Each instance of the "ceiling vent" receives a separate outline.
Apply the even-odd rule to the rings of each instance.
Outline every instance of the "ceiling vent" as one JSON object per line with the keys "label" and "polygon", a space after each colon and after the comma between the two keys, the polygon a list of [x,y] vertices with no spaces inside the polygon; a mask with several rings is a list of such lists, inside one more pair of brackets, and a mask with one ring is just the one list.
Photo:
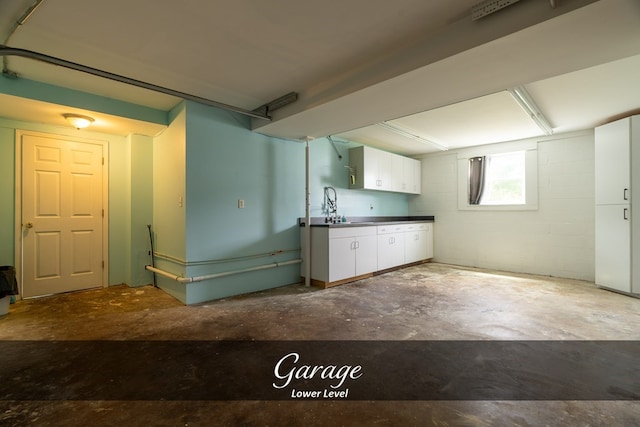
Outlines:
{"label": "ceiling vent", "polygon": [[471,17],[473,21],[477,20],[484,17],[513,4],[521,0],[487,0],[473,6],[471,12]]}

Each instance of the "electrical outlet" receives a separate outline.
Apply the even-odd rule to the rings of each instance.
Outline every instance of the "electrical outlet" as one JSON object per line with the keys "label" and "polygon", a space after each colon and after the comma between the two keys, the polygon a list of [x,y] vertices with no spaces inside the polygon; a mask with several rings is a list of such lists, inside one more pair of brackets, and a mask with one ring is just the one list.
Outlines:
{"label": "electrical outlet", "polygon": [[238,208],[241,209],[245,208],[245,200],[243,199],[238,199]]}

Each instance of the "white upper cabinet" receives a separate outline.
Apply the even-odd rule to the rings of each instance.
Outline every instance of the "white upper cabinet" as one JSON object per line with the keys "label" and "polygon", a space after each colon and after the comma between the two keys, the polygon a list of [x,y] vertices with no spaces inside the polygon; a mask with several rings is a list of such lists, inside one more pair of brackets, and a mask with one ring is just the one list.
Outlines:
{"label": "white upper cabinet", "polygon": [[350,169],[350,176],[349,189],[367,189],[398,192],[413,194],[420,194],[421,167],[420,161],[364,146],[349,149]]}

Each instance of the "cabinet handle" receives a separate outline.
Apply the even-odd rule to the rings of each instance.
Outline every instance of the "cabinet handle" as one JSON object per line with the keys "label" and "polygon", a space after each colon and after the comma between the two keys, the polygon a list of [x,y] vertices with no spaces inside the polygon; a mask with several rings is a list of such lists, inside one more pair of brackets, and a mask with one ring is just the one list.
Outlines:
{"label": "cabinet handle", "polygon": [[624,200],[628,200],[628,190],[626,187],[623,192],[623,198]]}
{"label": "cabinet handle", "polygon": [[624,220],[628,220],[628,208],[624,208],[623,211],[623,218]]}

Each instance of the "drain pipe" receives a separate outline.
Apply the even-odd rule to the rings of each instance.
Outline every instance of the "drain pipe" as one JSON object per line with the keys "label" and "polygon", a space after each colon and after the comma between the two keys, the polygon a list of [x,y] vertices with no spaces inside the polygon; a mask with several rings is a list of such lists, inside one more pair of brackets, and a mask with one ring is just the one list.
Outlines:
{"label": "drain pipe", "polygon": [[146,264],[145,269],[147,270],[176,281],[180,283],[193,283],[242,273],[267,269],[275,268],[288,265],[298,264],[302,262],[302,258],[293,260],[262,265],[238,270],[234,270],[223,272],[200,276],[186,277],[176,275]]}

